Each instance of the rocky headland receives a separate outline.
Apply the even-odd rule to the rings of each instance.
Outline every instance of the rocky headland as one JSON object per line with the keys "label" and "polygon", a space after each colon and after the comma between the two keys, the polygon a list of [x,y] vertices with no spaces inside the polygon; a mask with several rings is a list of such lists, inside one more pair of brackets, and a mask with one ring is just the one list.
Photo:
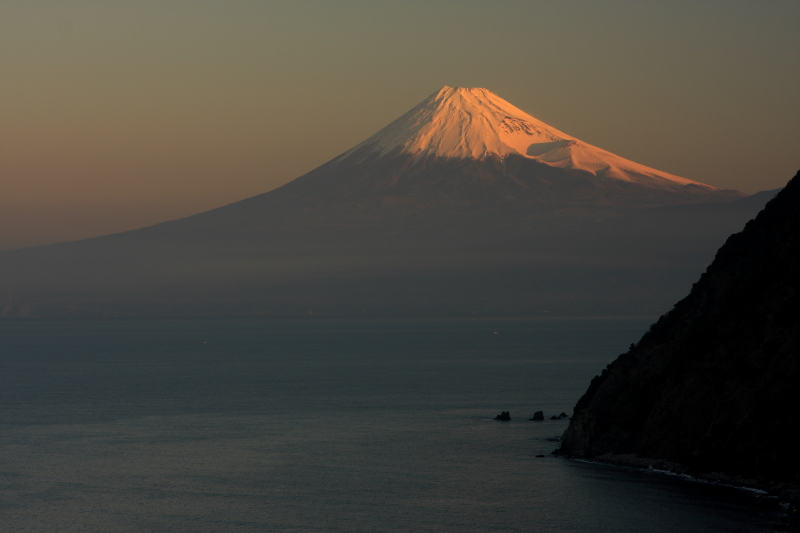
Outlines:
{"label": "rocky headland", "polygon": [[797,503],[800,469],[797,436],[800,432],[800,208],[800,171],[741,232],[730,237],[687,297],[659,319],[640,340],[595,377],[574,410],[574,415],[557,452],[567,456],[641,467],[652,466],[772,490]]}

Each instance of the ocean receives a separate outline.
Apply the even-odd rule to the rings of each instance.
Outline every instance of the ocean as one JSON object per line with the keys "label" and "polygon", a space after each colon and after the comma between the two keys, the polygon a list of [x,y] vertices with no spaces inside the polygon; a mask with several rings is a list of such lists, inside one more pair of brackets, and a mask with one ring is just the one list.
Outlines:
{"label": "ocean", "polygon": [[[755,492],[693,481],[682,477],[583,462],[550,456],[569,421],[548,418],[572,410],[593,376],[640,338],[653,318],[385,319],[276,319],[0,321],[0,532],[390,532],[773,532],[781,515],[776,500]],[[546,414],[543,423],[528,420],[539,409]],[[510,411],[510,422],[492,420],[502,411]]]}

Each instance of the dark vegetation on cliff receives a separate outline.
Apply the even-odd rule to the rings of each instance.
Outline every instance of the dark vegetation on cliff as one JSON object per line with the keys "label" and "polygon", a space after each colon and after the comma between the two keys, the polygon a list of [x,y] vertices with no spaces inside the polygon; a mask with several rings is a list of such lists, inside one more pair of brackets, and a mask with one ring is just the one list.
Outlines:
{"label": "dark vegetation on cliff", "polygon": [[573,418],[563,438],[560,452],[570,456],[590,458],[611,454],[630,454],[679,462],[698,472],[718,472],[766,481],[800,482],[800,460],[797,437],[800,432],[800,196],[800,171],[788,184],[742,232],[732,235],[716,254],[716,258],[685,298],[656,322],[640,341],[593,379],[586,393],[577,403]]}

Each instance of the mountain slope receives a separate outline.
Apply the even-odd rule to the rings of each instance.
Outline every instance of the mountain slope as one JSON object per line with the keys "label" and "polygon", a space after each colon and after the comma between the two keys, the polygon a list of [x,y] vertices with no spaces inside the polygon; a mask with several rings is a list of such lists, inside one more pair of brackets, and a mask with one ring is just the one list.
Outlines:
{"label": "mountain slope", "polygon": [[594,457],[606,454],[637,454],[646,457],[679,461],[700,471],[715,471],[772,481],[800,481],[800,464],[796,452],[796,436],[800,424],[800,223],[800,172],[743,231],[730,237],[687,297],[651,327],[641,340],[596,377],[576,406],[573,418],[563,438],[561,452],[578,457]]}
{"label": "mountain slope", "polygon": [[[562,312],[599,312],[613,287],[616,313],[628,302],[639,312],[660,304],[646,304],[648,292],[661,294],[673,279],[679,288],[700,264],[656,263],[624,242],[627,227],[603,233],[594,224],[670,206],[737,204],[743,193],[712,187],[644,167],[584,143],[533,118],[485,89],[454,89],[445,87],[363,143],[278,189],[204,213],[134,231],[76,242],[0,253],[0,294],[5,294],[5,314],[125,314],[152,313],[205,314],[296,313],[318,308],[326,312],[407,313],[525,313],[557,309]],[[701,224],[691,246],[716,245],[720,228],[729,233],[744,221],[717,223],[711,213],[706,228]],[[661,255],[686,255],[684,228],[674,219]],[[574,296],[576,276],[598,280]],[[591,249],[601,242],[613,243],[614,254]],[[725,208],[708,207],[724,216]]]}
{"label": "mountain slope", "polygon": [[612,217],[658,206],[733,200],[744,197],[743,193],[713,187],[646,167],[584,143],[530,116],[485,89],[443,88],[401,117],[347,152],[276,190],[187,219],[182,224],[198,224],[208,231],[220,226],[275,233],[329,231],[331,227],[354,229],[388,221],[393,229],[444,224],[497,225],[506,229],[535,230],[539,220],[557,220],[569,224]]}
{"label": "mountain slope", "polygon": [[330,234],[269,234],[226,231],[178,234],[160,231],[158,226],[105,238],[21,250],[0,255],[0,278],[7,290],[0,294],[0,311],[11,317],[35,313],[41,316],[279,314],[469,314],[549,313],[554,314],[619,314],[660,313],[698,277],[724,239],[753,218],[774,192],[731,202],[673,206],[641,211],[603,222],[563,227],[548,225],[547,230],[525,232],[497,231],[478,228],[426,236],[426,228],[399,230],[386,223],[369,231],[332,229]]}

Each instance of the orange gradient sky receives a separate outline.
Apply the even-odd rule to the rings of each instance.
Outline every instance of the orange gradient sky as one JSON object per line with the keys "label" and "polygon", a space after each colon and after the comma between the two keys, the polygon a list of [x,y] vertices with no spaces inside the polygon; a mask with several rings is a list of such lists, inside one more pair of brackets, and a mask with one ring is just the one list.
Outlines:
{"label": "orange gradient sky", "polygon": [[2,2],[0,10],[0,250],[107,234],[186,216],[270,190],[310,170],[365,139],[442,86],[483,86],[539,119],[571,135],[645,165],[713,185],[750,192],[781,187],[800,167],[800,2],[593,2],[477,1],[417,2],[202,2]]}

